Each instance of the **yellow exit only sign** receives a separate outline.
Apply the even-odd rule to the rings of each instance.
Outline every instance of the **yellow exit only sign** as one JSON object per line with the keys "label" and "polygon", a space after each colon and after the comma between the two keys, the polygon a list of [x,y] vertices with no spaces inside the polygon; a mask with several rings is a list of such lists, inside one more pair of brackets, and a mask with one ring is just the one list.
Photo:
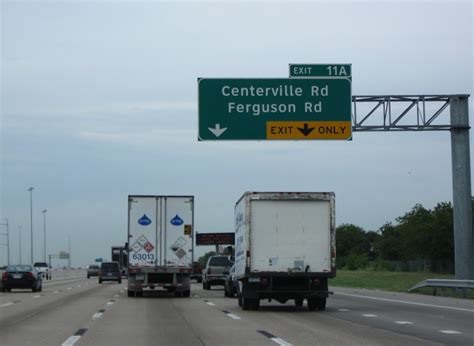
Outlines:
{"label": "yellow exit only sign", "polygon": [[352,135],[352,123],[348,121],[273,121],[268,121],[266,125],[266,133],[267,139],[291,140],[312,139],[340,139],[338,140],[350,139]]}

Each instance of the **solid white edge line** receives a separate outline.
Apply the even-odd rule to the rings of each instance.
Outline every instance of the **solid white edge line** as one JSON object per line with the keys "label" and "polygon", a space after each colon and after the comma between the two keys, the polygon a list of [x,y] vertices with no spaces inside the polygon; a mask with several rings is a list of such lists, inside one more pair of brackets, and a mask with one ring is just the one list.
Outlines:
{"label": "solid white edge line", "polygon": [[439,332],[446,334],[462,334],[462,332],[451,330],[439,330]]}
{"label": "solid white edge line", "polygon": [[241,320],[241,318],[239,316],[229,313],[225,315],[229,316],[229,317],[237,320]]}
{"label": "solid white edge line", "polygon": [[8,303],[7,303],[0,305],[0,307],[5,307],[15,304],[10,302]]}
{"label": "solid white edge line", "polygon": [[414,305],[430,307],[439,308],[449,309],[461,311],[474,312],[474,310],[461,308],[451,307],[446,306],[436,305],[421,303],[411,302],[399,300],[390,299],[384,298],[380,298],[367,296],[352,294],[345,293],[335,292],[335,295],[342,295],[354,297],[370,299],[384,301],[399,303]]}
{"label": "solid white edge line", "polygon": [[63,346],[67,346],[74,345],[80,338],[80,336],[76,335],[70,337],[61,345]]}
{"label": "solid white edge line", "polygon": [[280,345],[285,346],[291,346],[293,345],[289,343],[280,338],[274,337],[275,338],[271,338],[271,340]]}

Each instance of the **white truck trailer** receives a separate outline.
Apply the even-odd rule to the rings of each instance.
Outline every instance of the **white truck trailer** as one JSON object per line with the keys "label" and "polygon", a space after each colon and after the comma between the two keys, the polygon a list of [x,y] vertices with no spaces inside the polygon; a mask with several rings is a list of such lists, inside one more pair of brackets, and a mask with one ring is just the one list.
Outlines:
{"label": "white truck trailer", "polygon": [[245,310],[259,310],[260,299],[276,300],[283,304],[290,300],[294,300],[296,306],[301,306],[306,298],[309,310],[324,310],[326,306],[326,299],[331,292],[328,291],[328,278],[336,276],[335,215],[335,194],[331,192],[320,193],[260,192],[246,192],[235,205],[235,274],[238,281],[238,303]]}
{"label": "white truck trailer", "polygon": [[190,297],[190,277],[192,270],[194,243],[194,196],[146,196],[130,195],[128,199],[128,296],[142,296],[144,289],[164,288],[170,292],[174,292],[176,296]]}

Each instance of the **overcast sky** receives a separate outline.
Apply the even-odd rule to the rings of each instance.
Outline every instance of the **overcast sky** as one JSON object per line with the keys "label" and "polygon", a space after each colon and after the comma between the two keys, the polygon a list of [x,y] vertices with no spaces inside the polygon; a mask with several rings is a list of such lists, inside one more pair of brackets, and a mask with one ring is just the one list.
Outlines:
{"label": "overcast sky", "polygon": [[[473,1],[408,1],[220,2],[2,1],[1,138],[1,202],[0,217],[10,225],[12,263],[19,261],[19,232],[21,228],[23,262],[30,262],[30,204],[28,188],[33,185],[34,260],[41,260],[43,251],[43,209],[47,209],[47,255],[67,249],[70,234],[73,266],[85,266],[99,257],[110,258],[110,246],[124,244],[126,237],[128,194],[190,194],[195,196],[195,229],[199,232],[233,232],[234,204],[245,191],[335,191],[337,224],[352,223],[373,231],[408,211],[417,203],[431,209],[440,201],[452,201],[450,132],[388,133],[354,133],[352,141],[313,141],[197,142],[197,77],[288,77],[288,63],[351,63],[353,70],[353,95],[430,94],[471,94],[473,87]],[[6,246],[0,246],[0,264],[6,264]],[[474,123],[472,97],[470,103],[470,124]],[[67,264],[56,259],[54,266]],[[471,162],[473,150],[471,133]]]}

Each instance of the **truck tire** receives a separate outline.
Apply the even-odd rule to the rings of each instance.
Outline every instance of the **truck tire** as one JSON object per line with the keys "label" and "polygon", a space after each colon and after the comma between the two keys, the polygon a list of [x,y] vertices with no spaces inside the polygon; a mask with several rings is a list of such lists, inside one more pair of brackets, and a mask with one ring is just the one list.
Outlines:
{"label": "truck tire", "polygon": [[206,290],[206,283],[204,282],[202,282],[202,286],[203,290]]}
{"label": "truck tire", "polygon": [[243,310],[247,311],[251,309],[251,303],[250,299],[246,298],[243,295],[241,299],[242,300],[242,304],[241,306]]}
{"label": "truck tire", "polygon": [[295,306],[298,307],[302,307],[303,305],[303,299],[295,299]]}
{"label": "truck tire", "polygon": [[129,291],[127,291],[127,296],[130,297],[134,297],[135,295],[136,294],[132,291],[127,290]]}
{"label": "truck tire", "polygon": [[202,282],[202,278],[197,278],[197,283],[201,283]]}
{"label": "truck tire", "polygon": [[136,293],[135,291],[135,296],[138,297],[143,297],[143,291],[137,291]]}
{"label": "truck tire", "polygon": [[326,298],[318,298],[317,301],[317,307],[319,311],[324,311],[326,308]]}
{"label": "truck tire", "polygon": [[309,298],[307,299],[308,309],[311,311],[315,311],[317,307],[318,303],[318,298]]}
{"label": "truck tire", "polygon": [[186,290],[182,292],[183,297],[190,297],[190,292],[192,291],[188,290]]}
{"label": "truck tire", "polygon": [[238,304],[241,308],[242,306],[242,298],[241,294],[238,293]]}
{"label": "truck tire", "polygon": [[256,298],[257,299],[252,299],[251,302],[251,309],[257,311],[259,310],[260,306],[260,299]]}

